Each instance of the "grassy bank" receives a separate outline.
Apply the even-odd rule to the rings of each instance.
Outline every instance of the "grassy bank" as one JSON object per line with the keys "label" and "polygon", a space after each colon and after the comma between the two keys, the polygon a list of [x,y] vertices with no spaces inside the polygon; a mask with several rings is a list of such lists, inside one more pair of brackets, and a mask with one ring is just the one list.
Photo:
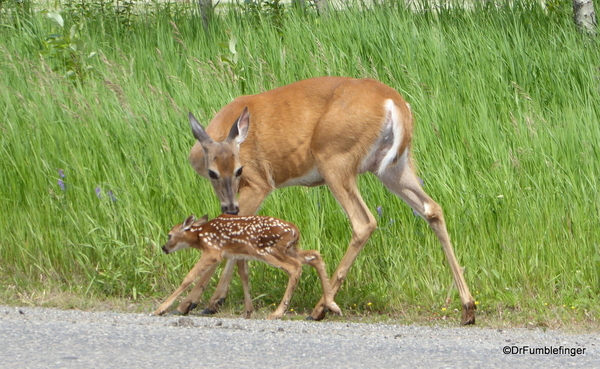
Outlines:
{"label": "grassy bank", "polygon": [[[188,250],[168,256],[159,253],[169,228],[192,213],[218,215],[218,203],[207,181],[198,178],[186,160],[193,141],[185,115],[191,110],[204,123],[235,96],[263,91],[307,77],[330,75],[375,78],[399,90],[410,103],[416,116],[414,155],[427,191],[443,206],[455,249],[482,314],[501,319],[516,314],[525,320],[563,322],[597,320],[600,285],[600,195],[598,189],[600,149],[600,50],[598,42],[576,32],[569,13],[556,8],[548,12],[532,5],[413,12],[391,7],[375,7],[366,11],[354,8],[320,17],[313,12],[224,8],[206,32],[195,14],[184,5],[161,4],[128,12],[121,8],[86,9],[72,5],[62,13],[64,27],[38,13],[19,8],[2,13],[0,39],[0,150],[0,271],[8,302],[18,295],[55,291],[93,298],[162,299],[173,290],[197,259],[196,251]],[[374,177],[365,174],[359,182],[365,199],[378,219],[380,226],[355,264],[337,300],[347,312],[415,313],[438,319],[448,316],[458,319],[459,300],[439,243],[424,221],[382,187]],[[347,219],[326,188],[290,188],[273,192],[260,212],[297,223],[303,233],[303,248],[320,249],[332,273],[351,239]],[[252,263],[252,284],[257,306],[268,306],[280,299],[287,279],[283,272]],[[292,303],[295,309],[309,309],[320,296],[317,274],[307,269]],[[236,278],[229,302],[231,309],[241,308],[242,291]]]}

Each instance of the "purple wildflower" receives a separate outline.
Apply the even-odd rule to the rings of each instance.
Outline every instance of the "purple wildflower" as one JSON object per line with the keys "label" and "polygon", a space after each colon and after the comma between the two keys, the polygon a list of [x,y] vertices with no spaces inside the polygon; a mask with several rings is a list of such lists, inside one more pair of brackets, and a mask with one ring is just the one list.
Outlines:
{"label": "purple wildflower", "polygon": [[58,173],[60,178],[64,178],[65,176],[63,169],[58,169]]}
{"label": "purple wildflower", "polygon": [[95,192],[98,198],[101,199],[102,197],[101,191],[100,187],[96,187],[95,190]]}
{"label": "purple wildflower", "polygon": [[107,194],[112,201],[115,202],[117,201],[117,198],[116,198],[111,190],[110,190],[106,192],[108,193]]}
{"label": "purple wildflower", "polygon": [[378,206],[376,209],[378,216],[381,217],[383,216],[383,210],[382,206]]}
{"label": "purple wildflower", "polygon": [[62,189],[60,190],[66,191],[66,189],[64,181],[62,179],[58,179],[58,186]]}

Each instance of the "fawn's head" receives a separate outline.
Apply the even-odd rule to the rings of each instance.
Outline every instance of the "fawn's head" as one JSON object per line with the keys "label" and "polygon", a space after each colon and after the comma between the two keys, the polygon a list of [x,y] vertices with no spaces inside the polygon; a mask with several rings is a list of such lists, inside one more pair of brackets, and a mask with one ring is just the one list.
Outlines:
{"label": "fawn's head", "polygon": [[197,243],[198,234],[197,233],[197,229],[208,222],[208,214],[197,220],[193,214],[181,224],[174,226],[168,234],[168,239],[166,244],[162,248],[163,252],[167,254],[174,252],[178,250],[190,247]]}
{"label": "fawn's head", "polygon": [[239,158],[240,145],[247,137],[249,125],[249,116],[248,109],[244,107],[244,110],[234,123],[230,130],[228,137],[224,141],[218,142],[214,141],[204,130],[193,115],[189,112],[189,118],[192,131],[195,137],[202,146],[204,153],[205,166],[207,170],[206,174],[210,181],[221,204],[221,212],[229,214],[237,214],[239,211],[239,205],[237,199],[237,194],[242,173],[242,165]]}

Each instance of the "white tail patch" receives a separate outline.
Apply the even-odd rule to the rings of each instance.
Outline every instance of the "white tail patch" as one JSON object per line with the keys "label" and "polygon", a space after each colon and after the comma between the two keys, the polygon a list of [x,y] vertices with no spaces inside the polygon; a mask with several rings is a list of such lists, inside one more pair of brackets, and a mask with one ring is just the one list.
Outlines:
{"label": "white tail patch", "polygon": [[401,143],[402,137],[402,124],[400,115],[398,110],[393,101],[394,100],[386,99],[384,105],[387,112],[386,116],[389,117],[386,126],[391,124],[393,135],[393,142],[392,146],[381,161],[377,173],[380,176],[399,155],[398,151]]}

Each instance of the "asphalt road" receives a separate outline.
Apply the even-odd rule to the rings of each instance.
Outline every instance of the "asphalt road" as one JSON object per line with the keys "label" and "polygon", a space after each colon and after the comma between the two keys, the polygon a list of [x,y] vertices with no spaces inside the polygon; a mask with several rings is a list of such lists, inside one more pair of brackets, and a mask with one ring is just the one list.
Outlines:
{"label": "asphalt road", "polygon": [[486,329],[474,327],[445,328],[332,322],[275,321],[193,317],[156,317],[148,315],[0,306],[0,368],[158,368],[163,367],[186,368],[301,368],[473,368],[478,367],[511,368],[530,367],[561,368],[565,367],[600,368],[600,335],[572,335],[554,331],[534,329]]}

